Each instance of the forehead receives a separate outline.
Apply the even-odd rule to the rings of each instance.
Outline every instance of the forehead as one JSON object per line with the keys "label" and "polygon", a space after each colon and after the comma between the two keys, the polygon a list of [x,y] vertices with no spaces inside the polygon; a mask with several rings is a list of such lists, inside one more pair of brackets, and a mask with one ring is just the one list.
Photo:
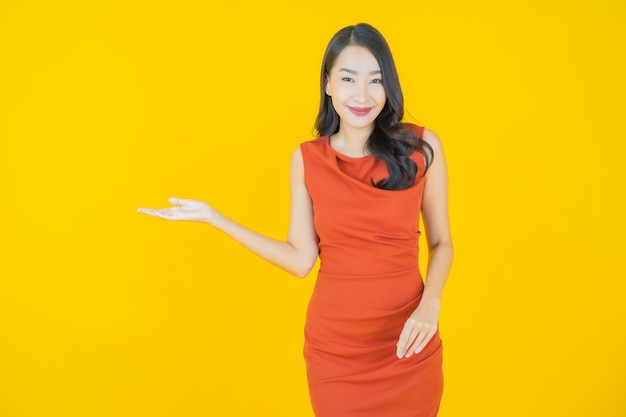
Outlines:
{"label": "forehead", "polygon": [[339,70],[343,68],[354,70],[360,73],[369,73],[375,71],[380,71],[380,67],[375,57],[366,47],[354,45],[351,45],[344,48],[338,55],[331,70]]}

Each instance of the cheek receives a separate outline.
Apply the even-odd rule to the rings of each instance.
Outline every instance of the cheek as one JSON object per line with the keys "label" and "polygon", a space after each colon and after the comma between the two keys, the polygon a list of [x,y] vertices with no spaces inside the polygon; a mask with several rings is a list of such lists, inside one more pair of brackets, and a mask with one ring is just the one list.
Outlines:
{"label": "cheek", "polygon": [[332,106],[337,114],[342,114],[343,104],[345,101],[342,97],[335,92],[334,93],[331,97],[330,96]]}
{"label": "cheek", "polygon": [[349,89],[346,84],[347,83],[337,83],[332,86],[332,96],[338,100],[342,100],[351,95],[351,93]]}
{"label": "cheek", "polygon": [[379,87],[374,93],[373,95],[378,103],[382,105],[384,105],[386,101],[386,95],[385,91],[383,87]]}

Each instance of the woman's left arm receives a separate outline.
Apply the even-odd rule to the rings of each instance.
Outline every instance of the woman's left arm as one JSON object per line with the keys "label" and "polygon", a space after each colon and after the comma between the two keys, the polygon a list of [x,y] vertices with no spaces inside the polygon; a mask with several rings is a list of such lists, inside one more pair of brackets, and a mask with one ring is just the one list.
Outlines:
{"label": "woman's left arm", "polygon": [[437,332],[440,305],[443,289],[451,267],[453,256],[453,248],[449,223],[448,206],[448,181],[447,168],[443,148],[439,139],[433,131],[424,130],[424,139],[432,148],[434,152],[434,159],[427,173],[421,209],[429,251],[429,259],[425,282],[425,288],[419,305],[412,315],[406,322],[398,341],[397,348],[397,354],[398,358],[409,357],[421,351]]}

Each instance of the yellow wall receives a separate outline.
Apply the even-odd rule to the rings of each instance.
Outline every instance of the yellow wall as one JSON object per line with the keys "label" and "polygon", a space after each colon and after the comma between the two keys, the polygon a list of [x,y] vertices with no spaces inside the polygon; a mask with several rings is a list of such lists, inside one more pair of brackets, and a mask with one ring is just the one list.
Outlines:
{"label": "yellow wall", "polygon": [[0,238],[0,416],[150,416],[311,416],[302,353],[304,314],[315,276],[300,281],[254,257],[221,233],[199,224],[167,222],[135,213],[136,207],[164,207],[169,196],[203,199],[243,223],[274,237],[285,236],[288,210],[288,158],[294,147],[310,138],[318,100],[318,69],[326,42],[340,27],[367,20],[385,33],[396,59],[411,121],[426,125],[441,136],[449,159],[451,216],[457,255],[443,301],[441,329],[444,340],[446,387],[440,416],[626,416],[625,252],[626,6],[623,1],[472,1],[340,2],[323,0],[276,6],[250,0],[212,5],[210,1],[14,1],[0,3]]}

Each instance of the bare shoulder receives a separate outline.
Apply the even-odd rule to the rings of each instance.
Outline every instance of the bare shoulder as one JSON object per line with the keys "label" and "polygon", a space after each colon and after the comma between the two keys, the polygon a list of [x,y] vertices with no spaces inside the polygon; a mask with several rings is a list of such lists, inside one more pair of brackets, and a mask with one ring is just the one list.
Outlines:
{"label": "bare shoulder", "polygon": [[302,166],[303,164],[303,158],[301,148],[299,145],[292,153],[291,156],[291,164],[293,165],[297,165]]}
{"label": "bare shoulder", "polygon": [[290,160],[291,172],[293,178],[299,178],[303,177],[304,173],[304,164],[302,152],[300,147],[298,147],[292,152]]}
{"label": "bare shoulder", "polygon": [[423,139],[432,148],[433,156],[432,164],[428,170],[426,175],[431,178],[434,176],[442,178],[446,176],[447,166],[446,159],[441,140],[436,133],[424,128]]}
{"label": "bare shoulder", "polygon": [[424,129],[423,137],[422,139],[430,145],[433,149],[435,151],[439,149],[442,149],[442,146],[441,141],[438,135],[433,131],[428,129]]}

